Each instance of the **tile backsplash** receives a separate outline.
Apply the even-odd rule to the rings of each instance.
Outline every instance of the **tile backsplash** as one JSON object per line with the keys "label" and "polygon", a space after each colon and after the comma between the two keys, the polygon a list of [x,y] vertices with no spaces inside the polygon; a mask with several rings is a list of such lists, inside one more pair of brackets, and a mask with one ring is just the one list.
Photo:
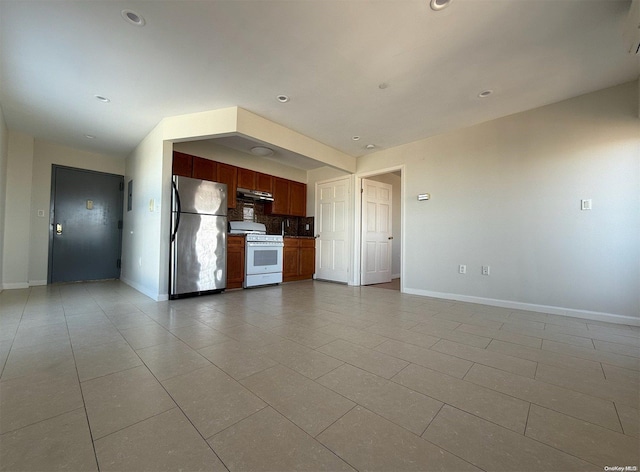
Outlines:
{"label": "tile backsplash", "polygon": [[268,234],[282,234],[284,227],[284,235],[289,236],[314,236],[314,217],[278,216],[266,215],[264,209],[265,204],[260,202],[246,201],[238,199],[236,203],[236,208],[228,210],[228,221],[253,221],[265,224]]}

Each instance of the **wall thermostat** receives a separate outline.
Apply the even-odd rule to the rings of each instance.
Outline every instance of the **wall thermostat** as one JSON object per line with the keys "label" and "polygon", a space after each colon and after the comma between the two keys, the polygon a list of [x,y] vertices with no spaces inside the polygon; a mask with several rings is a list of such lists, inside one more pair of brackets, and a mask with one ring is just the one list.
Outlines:
{"label": "wall thermostat", "polygon": [[422,194],[418,194],[417,199],[419,200],[417,201],[422,201],[429,200],[430,198],[430,194],[428,193],[424,193]]}

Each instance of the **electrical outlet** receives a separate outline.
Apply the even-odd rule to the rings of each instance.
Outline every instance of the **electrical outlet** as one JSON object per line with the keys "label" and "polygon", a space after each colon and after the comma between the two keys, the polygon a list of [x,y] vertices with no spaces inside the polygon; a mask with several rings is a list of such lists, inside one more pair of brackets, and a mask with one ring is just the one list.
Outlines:
{"label": "electrical outlet", "polygon": [[466,274],[466,265],[459,265],[459,274]]}
{"label": "electrical outlet", "polygon": [[482,275],[486,275],[486,276],[490,275],[490,266],[482,266]]}

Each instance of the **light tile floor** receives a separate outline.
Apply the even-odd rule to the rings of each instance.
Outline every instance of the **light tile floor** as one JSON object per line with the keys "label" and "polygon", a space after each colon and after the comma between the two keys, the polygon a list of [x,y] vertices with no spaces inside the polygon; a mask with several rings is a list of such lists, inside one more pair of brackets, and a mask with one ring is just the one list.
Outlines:
{"label": "light tile floor", "polygon": [[122,283],[115,281],[38,287],[0,292],[0,471],[37,470],[117,471],[204,470],[369,470],[602,471],[605,466],[640,466],[640,328],[635,327],[407,295],[395,291],[308,281],[183,300],[156,303]]}

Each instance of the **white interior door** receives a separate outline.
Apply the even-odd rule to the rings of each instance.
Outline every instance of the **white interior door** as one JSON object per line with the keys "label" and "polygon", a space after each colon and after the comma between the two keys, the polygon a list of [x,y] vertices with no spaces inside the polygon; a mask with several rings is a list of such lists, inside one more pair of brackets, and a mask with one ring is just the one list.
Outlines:
{"label": "white interior door", "polygon": [[361,284],[365,285],[391,282],[392,244],[392,185],[362,178],[362,259]]}
{"label": "white interior door", "polygon": [[347,283],[349,275],[349,242],[348,238],[349,218],[349,197],[350,179],[348,178],[322,183],[317,185],[316,206],[316,278],[333,281]]}

